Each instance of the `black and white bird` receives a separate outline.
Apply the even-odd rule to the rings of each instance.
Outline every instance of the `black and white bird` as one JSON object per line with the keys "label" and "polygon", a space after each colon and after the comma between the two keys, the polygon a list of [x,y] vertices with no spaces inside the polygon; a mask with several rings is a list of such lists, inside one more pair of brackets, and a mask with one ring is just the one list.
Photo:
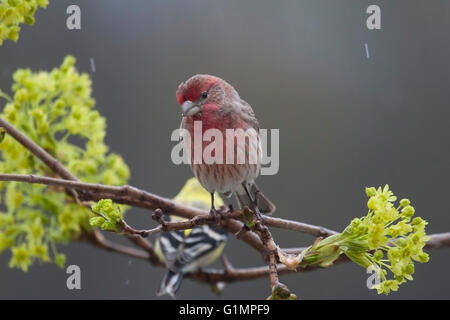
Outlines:
{"label": "black and white bird", "polygon": [[[202,225],[192,229],[184,230],[178,230],[160,233],[155,242],[155,251],[161,261],[163,261],[168,269],[157,292],[157,296],[167,294],[175,298],[181,284],[184,275],[209,265],[221,256],[229,234],[221,228]],[[180,192],[174,199],[174,201],[201,209],[208,210],[210,201],[210,195],[199,183],[196,178],[190,178]],[[175,216],[164,216],[165,221],[179,221],[185,219]],[[218,206],[224,205],[222,199],[216,194],[216,202]]]}

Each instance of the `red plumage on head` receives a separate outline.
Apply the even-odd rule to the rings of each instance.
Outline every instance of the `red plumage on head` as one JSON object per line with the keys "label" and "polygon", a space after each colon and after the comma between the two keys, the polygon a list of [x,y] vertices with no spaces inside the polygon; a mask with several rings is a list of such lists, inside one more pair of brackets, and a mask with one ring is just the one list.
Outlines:
{"label": "red plumage on head", "polygon": [[177,100],[180,105],[187,100],[192,101],[197,101],[200,97],[202,93],[209,90],[213,86],[223,80],[214,76],[203,74],[198,74],[193,76],[186,81],[180,84],[176,93]]}

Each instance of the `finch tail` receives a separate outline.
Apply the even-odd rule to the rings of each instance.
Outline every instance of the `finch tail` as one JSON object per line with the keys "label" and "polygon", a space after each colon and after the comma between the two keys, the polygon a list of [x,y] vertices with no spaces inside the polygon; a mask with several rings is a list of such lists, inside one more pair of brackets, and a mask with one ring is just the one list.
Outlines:
{"label": "finch tail", "polygon": [[[276,210],[276,206],[260,191],[255,183],[253,183],[250,188],[250,194],[254,197],[256,194],[256,199],[258,204],[258,208],[260,212],[264,214],[271,215]],[[242,194],[237,192],[235,193],[237,198],[238,202],[242,208],[246,206],[251,208],[251,201],[248,197],[244,190]]]}
{"label": "finch tail", "polygon": [[183,279],[183,274],[182,272],[178,272],[176,273],[170,270],[168,270],[164,277],[158,290],[156,294],[159,296],[167,294],[171,296],[171,297],[175,299],[180,286]]}

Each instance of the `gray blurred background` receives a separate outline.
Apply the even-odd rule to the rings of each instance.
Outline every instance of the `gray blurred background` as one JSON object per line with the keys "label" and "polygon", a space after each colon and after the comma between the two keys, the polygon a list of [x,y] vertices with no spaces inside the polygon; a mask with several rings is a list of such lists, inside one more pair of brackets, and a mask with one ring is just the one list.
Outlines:
{"label": "gray blurred background", "polygon": [[[77,69],[91,74],[97,107],[108,120],[107,144],[123,156],[133,172],[130,184],[169,197],[174,196],[191,173],[189,166],[175,166],[170,159],[172,130],[179,126],[180,111],[175,99],[175,90],[180,82],[197,73],[208,73],[222,77],[235,86],[242,97],[252,105],[263,128],[280,128],[280,170],[277,175],[259,177],[258,184],[277,205],[277,216],[293,219],[342,230],[352,218],[366,214],[364,187],[388,184],[398,196],[411,198],[418,214],[429,221],[428,233],[450,231],[448,197],[450,189],[449,106],[450,62],[450,3],[446,1],[337,1],[331,0],[253,1],[185,1],[111,0],[81,1],[52,0],[46,10],[38,9],[34,27],[23,26],[18,44],[7,41],[0,49],[0,88],[10,90],[12,72],[20,67],[48,70],[59,65],[66,54],[72,54],[78,58]],[[28,273],[8,269],[9,253],[0,255],[0,298],[61,298],[65,299],[94,298],[157,299],[155,292],[165,271],[146,263],[103,251],[81,243],[74,243],[65,248],[69,264],[81,266],[82,290],[69,291],[66,287],[66,272],[53,265],[34,265]],[[302,299],[384,299],[366,288],[367,275],[364,269],[354,264],[341,264],[328,269],[282,276],[282,280]],[[417,266],[414,281],[401,286],[399,292],[391,294],[388,299],[450,298],[450,248],[431,251],[430,263]],[[228,284],[223,293],[222,298],[265,298],[268,294],[268,279]],[[236,268],[263,264],[258,254],[237,240],[231,238],[225,252]],[[272,233],[282,247],[309,245],[315,239],[310,236],[274,229]],[[216,298],[205,285],[186,280],[181,287],[180,298],[205,299]],[[369,4],[379,4],[382,11],[382,30],[371,31],[366,28],[366,9]],[[81,7],[82,29],[70,31],[66,27],[66,7],[75,3]],[[128,213],[128,221],[141,229],[153,225],[148,211],[133,209]],[[95,60],[96,72],[91,72],[90,58]],[[370,59],[366,57],[365,43],[370,51]],[[119,236],[107,236],[122,242]]]}

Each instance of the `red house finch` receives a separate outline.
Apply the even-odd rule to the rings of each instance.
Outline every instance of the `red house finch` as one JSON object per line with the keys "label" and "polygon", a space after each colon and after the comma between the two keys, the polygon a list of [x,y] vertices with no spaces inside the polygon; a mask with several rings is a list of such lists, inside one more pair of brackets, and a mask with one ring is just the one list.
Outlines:
{"label": "red house finch", "polygon": [[[263,213],[269,214],[275,211],[275,205],[261,193],[254,182],[259,174],[261,162],[261,143],[259,137],[259,124],[251,107],[246,101],[242,100],[236,90],[225,81],[217,77],[209,75],[195,75],[180,85],[176,93],[177,101],[181,106],[183,118],[181,125],[190,135],[190,140],[183,139],[187,150],[190,152],[190,164],[193,172],[201,184],[211,195],[211,207],[210,214],[217,214],[214,205],[214,192],[224,193],[228,197],[235,193],[241,206],[247,206],[258,214]],[[215,135],[214,142],[219,148],[210,153],[218,161],[212,162],[205,158],[203,152],[208,150],[210,143],[203,138],[209,129],[221,134],[223,141],[218,141]],[[245,139],[243,144],[238,135],[228,136],[229,129],[244,132],[253,130],[256,134],[253,138]],[[201,134],[200,143],[200,162],[195,159],[196,134]],[[195,127],[201,120],[201,132],[196,132]],[[244,162],[238,160],[240,154],[245,156]],[[217,151],[223,151],[221,157]],[[226,148],[230,144],[233,148]]]}

